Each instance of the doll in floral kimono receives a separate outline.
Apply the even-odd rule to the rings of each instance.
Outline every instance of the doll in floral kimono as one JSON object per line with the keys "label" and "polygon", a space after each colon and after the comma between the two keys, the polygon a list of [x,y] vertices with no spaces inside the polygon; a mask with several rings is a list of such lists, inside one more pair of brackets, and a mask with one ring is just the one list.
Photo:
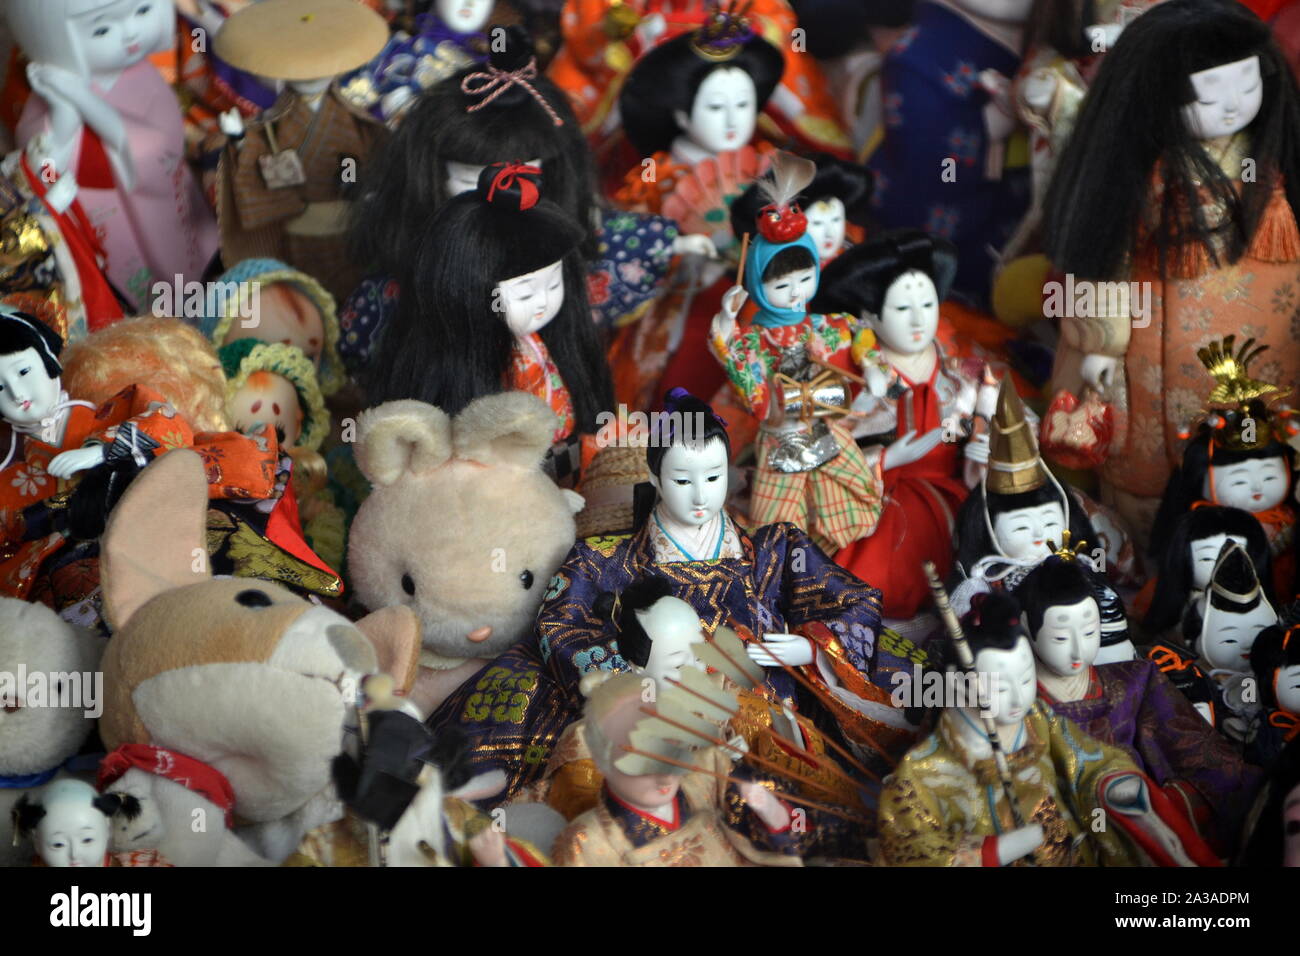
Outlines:
{"label": "doll in floral kimono", "polygon": [[[867,462],[845,425],[831,417],[844,414],[848,401],[847,386],[837,373],[848,366],[852,333],[847,316],[809,313],[809,304],[817,292],[820,273],[816,246],[807,232],[806,218],[793,200],[807,185],[815,171],[811,163],[781,152],[774,160],[772,179],[759,181],[771,203],[761,210],[745,264],[744,285],[731,288],[712,324],[710,347],[746,409],[762,422],[750,513],[759,525],[786,520],[806,529],[819,546],[833,552],[873,533],[882,510],[880,462]],[[737,325],[740,308],[751,295],[758,307],[746,327]]]}
{"label": "doll in floral kimono", "polygon": [[449,199],[434,218],[408,270],[398,315],[380,340],[364,386],[371,406],[402,399],[423,400],[454,416],[474,398],[507,389],[531,392],[546,401],[556,415],[549,469],[558,478],[569,481],[583,463],[574,452],[594,453],[597,414],[612,407],[608,368],[587,308],[580,247],[586,232],[545,195],[542,171],[532,165],[499,163],[485,168],[475,190]]}
{"label": "doll in floral kimono", "polygon": [[1071,720],[1092,737],[1122,749],[1173,799],[1184,802],[1202,834],[1222,847],[1231,848],[1259,783],[1259,775],[1223,737],[1204,721],[1191,704],[1149,659],[1097,664],[1102,637],[1102,617],[1092,576],[1072,548],[1062,548],[1029,573],[1016,589],[1037,663],[1039,696],[1058,714]]}
{"label": "doll in floral kimono", "polygon": [[1252,740],[1247,748],[1247,755],[1257,764],[1267,769],[1273,767],[1285,747],[1300,737],[1300,629],[1296,611],[1294,607],[1284,614],[1282,623],[1267,627],[1259,634],[1251,650],[1250,664],[1256,679],[1262,709]]}
{"label": "doll in floral kimono", "polygon": [[31,62],[27,73],[35,95],[28,102],[15,133],[21,145],[42,134],[49,138],[51,166],[39,172],[48,186],[50,173],[72,175],[78,188],[77,197],[96,233],[102,233],[108,279],[137,311],[147,311],[154,281],[171,282],[176,274],[198,281],[217,248],[217,226],[198,186],[186,165],[181,113],[173,93],[148,57],[173,46],[176,14],[172,0],[12,0],[5,8],[11,30]]}
{"label": "doll in floral kimono", "polygon": [[[1197,835],[1183,808],[1169,798],[1123,749],[1093,738],[1038,696],[1034,655],[1014,597],[994,592],[967,616],[966,637],[975,667],[970,681],[952,685],[956,691],[933,733],[909,752],[885,785],[879,815],[882,860],[886,865],[977,866],[1037,865],[1042,866],[1141,865],[1148,860],[1172,866],[1217,865],[1215,856]],[[991,734],[996,734],[1010,773],[1004,778],[997,768]],[[1103,811],[1109,826],[1095,827],[1098,809]]]}
{"label": "doll in floral kimono", "polygon": [[1115,283],[1083,314],[1063,317],[1051,388],[1079,393],[1085,383],[1101,394],[1116,410],[1116,433],[1101,472],[1103,501],[1115,508],[1144,546],[1154,521],[1161,493],[1179,461],[1180,434],[1203,403],[1198,350],[1234,332],[1270,347],[1256,371],[1264,381],[1289,384],[1300,380],[1300,351],[1294,347],[1295,282],[1300,246],[1295,210],[1300,202],[1300,92],[1267,26],[1242,4],[1205,0],[1163,0],[1131,23],[1102,61],[1045,200],[1045,250],[1055,267],[1079,281]]}

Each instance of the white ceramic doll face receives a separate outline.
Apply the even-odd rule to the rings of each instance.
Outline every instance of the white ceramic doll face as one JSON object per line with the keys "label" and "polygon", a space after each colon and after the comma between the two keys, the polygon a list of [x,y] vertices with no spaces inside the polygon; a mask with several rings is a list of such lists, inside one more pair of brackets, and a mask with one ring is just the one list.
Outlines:
{"label": "white ceramic doll face", "polygon": [[22,351],[0,356],[0,417],[14,425],[32,427],[51,417],[61,389],[59,378],[50,378],[36,349],[29,348]]}
{"label": "white ceramic doll face", "polygon": [[492,11],[495,0],[436,0],[436,11],[439,17],[454,31],[461,33],[474,33],[482,29]]}
{"label": "white ceramic doll face", "polygon": [[1100,613],[1096,600],[1090,597],[1071,605],[1053,605],[1046,609],[1040,626],[1033,640],[1034,652],[1040,664],[1056,677],[1069,677],[1081,673],[1094,663],[1099,649],[1101,636]]}
{"label": "white ceramic doll face", "polygon": [[270,425],[277,431],[281,447],[293,447],[301,435],[304,417],[297,390],[289,379],[269,371],[258,371],[250,374],[245,383],[227,402],[227,413],[236,430],[248,434],[259,431],[261,426]]}
{"label": "white ceramic doll face", "polygon": [[823,263],[835,257],[844,248],[846,225],[844,202],[834,196],[814,201],[805,212],[807,220],[807,231],[816,243],[819,257]]}
{"label": "white ceramic doll face", "polygon": [[929,276],[918,270],[913,270],[898,277],[887,290],[879,316],[870,320],[875,335],[888,350],[907,355],[920,353],[931,345],[938,328],[939,308],[937,289]]}
{"label": "white ceramic doll face", "polygon": [[1263,88],[1258,55],[1191,74],[1189,78],[1195,93],[1195,100],[1183,107],[1184,120],[1194,135],[1204,140],[1231,135],[1245,128],[1258,114],[1262,104]]}
{"label": "white ceramic doll face", "polygon": [[[448,198],[475,190],[480,176],[485,166],[466,163],[448,159],[445,164],[446,170],[445,186]],[[542,163],[541,159],[528,160],[528,164],[541,169]]]}
{"label": "white ceramic doll face", "polygon": [[1208,587],[1216,562],[1226,540],[1232,540],[1244,549],[1248,546],[1243,536],[1235,535],[1217,534],[1193,541],[1189,548],[1192,569],[1193,585],[1195,589],[1203,591]]}
{"label": "white ceramic doll face", "polygon": [[676,444],[666,452],[661,462],[659,476],[650,476],[659,496],[659,507],[671,521],[683,526],[702,527],[714,519],[722,510],[727,495],[728,479],[727,474],[728,460],[726,448],[721,439],[714,439],[701,447]]}
{"label": "white ceramic doll face", "polygon": [[681,776],[665,773],[657,774],[631,775],[623,772],[614,765],[625,752],[622,747],[628,744],[630,732],[641,718],[641,699],[639,695],[619,704],[602,719],[601,729],[612,746],[606,760],[599,761],[608,788],[617,797],[633,807],[653,813],[669,805],[679,791]]}
{"label": "white ceramic doll face", "polygon": [[493,308],[499,310],[511,332],[518,337],[537,332],[553,320],[563,305],[565,290],[562,259],[535,271],[500,282],[495,290]]}
{"label": "white ceramic doll face", "polygon": [[134,65],[165,45],[174,26],[173,3],[160,0],[118,0],[106,4],[83,1],[71,5],[72,14],[71,23],[74,37],[90,74],[98,76],[115,73]]}
{"label": "white ceramic doll face", "polygon": [[1257,512],[1274,508],[1285,499],[1288,489],[1288,477],[1285,459],[1280,456],[1250,459],[1229,465],[1212,466],[1208,469],[1202,493],[1208,499],[1222,505],[1239,508],[1251,512]]}
{"label": "white ceramic doll face", "polygon": [[680,110],[674,111],[675,121],[685,137],[712,154],[738,149],[748,143],[754,134],[757,118],[757,97],[754,82],[747,72],[737,67],[727,67],[715,70],[706,77],[697,90],[689,115]]}
{"label": "white ceramic doll face", "polygon": [[1280,709],[1294,714],[1300,714],[1300,664],[1280,668],[1276,675],[1275,690]]}
{"label": "white ceramic doll face", "polygon": [[776,308],[804,311],[817,290],[817,272],[812,266],[788,272],[763,281],[762,285],[767,303]]}
{"label": "white ceramic doll face", "polygon": [[38,854],[50,867],[102,867],[108,848],[110,821],[108,817],[91,803],[97,795],[92,787],[79,781],[65,780],[46,788],[40,799],[46,813],[35,828],[34,843]]}
{"label": "white ceramic doll face", "polygon": [[985,675],[991,697],[987,703],[995,721],[1000,726],[1015,726],[1023,720],[1037,695],[1037,675],[1034,655],[1028,639],[1022,637],[1013,649],[1007,650],[984,648],[975,657],[976,673]]}
{"label": "white ceramic doll face", "polygon": [[684,667],[703,669],[690,645],[703,641],[702,626],[697,614],[689,604],[677,597],[664,597],[646,610],[637,612],[637,620],[651,640],[650,653],[642,672],[656,681],[657,685],[666,685],[667,679],[679,680]]}
{"label": "white ceramic doll face", "polygon": [[1250,652],[1260,631],[1277,623],[1277,614],[1266,600],[1261,599],[1253,609],[1245,613],[1223,610],[1207,602],[1198,646],[1201,655],[1212,668],[1247,673],[1251,670],[1249,660]]}
{"label": "white ceramic doll face", "polygon": [[1012,558],[1023,559],[1045,558],[1050,552],[1047,545],[1049,541],[1060,544],[1066,524],[1063,509],[1058,502],[1044,504],[1004,512],[993,517],[992,522],[996,541],[1006,555]]}

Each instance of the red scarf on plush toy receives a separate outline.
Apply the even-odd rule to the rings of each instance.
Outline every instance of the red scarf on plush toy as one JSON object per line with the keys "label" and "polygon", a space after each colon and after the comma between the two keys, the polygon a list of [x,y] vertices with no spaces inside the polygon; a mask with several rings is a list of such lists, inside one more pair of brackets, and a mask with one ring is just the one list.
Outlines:
{"label": "red scarf on plush toy", "polygon": [[212,802],[223,811],[227,828],[232,826],[234,799],[233,788],[226,777],[218,770],[195,759],[182,754],[145,744],[125,744],[108,754],[100,764],[97,780],[97,788],[102,791],[122,777],[130,769],[137,768],[178,783]]}

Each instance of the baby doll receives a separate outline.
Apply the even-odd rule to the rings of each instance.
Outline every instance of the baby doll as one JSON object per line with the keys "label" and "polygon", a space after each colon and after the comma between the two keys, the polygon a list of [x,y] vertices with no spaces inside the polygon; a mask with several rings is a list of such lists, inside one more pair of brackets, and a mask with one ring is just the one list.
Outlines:
{"label": "baby doll", "polygon": [[[759,181],[770,204],[762,209],[745,264],[744,285],[729,290],[712,325],[710,347],[745,407],[762,422],[750,514],[759,525],[786,520],[806,529],[819,546],[834,551],[874,532],[882,507],[880,464],[867,462],[845,426],[830,416],[843,415],[848,405],[847,386],[836,373],[847,366],[852,335],[846,316],[809,313],[808,307],[819,286],[820,270],[815,243],[807,233],[807,219],[793,201],[812,179],[815,169],[810,162],[782,153],[774,157],[772,179]],[[737,317],[744,302],[751,294],[758,307],[746,329],[738,328]]]}
{"label": "baby doll", "polygon": [[1272,768],[1286,746],[1300,737],[1300,630],[1294,607],[1278,625],[1271,625],[1260,632],[1251,650],[1250,665],[1256,679],[1260,703],[1263,707],[1254,737],[1247,749],[1247,754],[1253,762],[1267,769]]}
{"label": "baby doll", "polygon": [[1247,765],[1226,739],[1208,726],[1191,704],[1150,660],[1141,659],[1102,664],[1096,659],[1102,642],[1101,615],[1094,578],[1073,550],[1066,548],[1051,556],[1028,574],[1015,590],[1037,662],[1038,695],[1059,715],[1075,722],[1088,735],[1125,751],[1137,765],[1172,797],[1185,802],[1204,833],[1223,845],[1232,846],[1259,781],[1256,769]]}
{"label": "baby doll", "polygon": [[[967,617],[966,636],[975,671],[943,713],[934,732],[909,752],[885,784],[879,815],[882,858],[886,865],[1002,866],[1032,862],[1040,866],[1103,865],[1141,865],[1148,857],[1162,865],[1215,865],[1217,861],[1192,828],[1183,811],[1161,791],[1124,750],[1089,736],[1037,695],[1034,655],[1014,597],[995,591]],[[995,732],[1009,772],[999,773],[992,741]],[[1110,826],[1088,826],[1102,810]],[[982,683],[989,685],[973,694],[968,691]]]}
{"label": "baby doll", "polygon": [[139,807],[132,797],[115,794],[100,795],[90,784],[75,779],[62,779],[49,784],[35,800],[25,795],[14,807],[15,830],[21,835],[33,837],[39,857],[37,865],[56,867],[168,867],[172,865],[154,850],[111,852],[109,848],[110,827],[115,818],[131,819],[139,815]]}

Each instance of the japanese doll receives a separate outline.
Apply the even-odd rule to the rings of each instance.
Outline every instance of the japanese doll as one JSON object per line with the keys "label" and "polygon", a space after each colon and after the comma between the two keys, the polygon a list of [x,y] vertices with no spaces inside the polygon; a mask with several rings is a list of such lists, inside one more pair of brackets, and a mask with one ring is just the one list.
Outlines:
{"label": "japanese doll", "polygon": [[110,846],[110,832],[115,825],[138,817],[141,809],[134,797],[117,794],[101,794],[90,784],[78,779],[65,778],[49,783],[34,799],[25,794],[14,807],[16,835],[31,837],[38,853],[34,865],[53,867],[169,867],[173,865],[155,850],[131,851],[114,851]]}
{"label": "japanese doll", "polygon": [[1257,681],[1262,708],[1246,753],[1255,763],[1269,770],[1277,763],[1284,749],[1300,736],[1300,635],[1300,625],[1296,620],[1296,613],[1292,610],[1285,614],[1282,622],[1265,628],[1258,636],[1251,650],[1250,664]]}
{"label": "japanese doll", "polygon": [[[804,531],[784,522],[747,532],[725,511],[730,445],[725,426],[705,403],[684,393],[674,393],[645,453],[653,481],[639,493],[635,532],[578,542],[551,582],[537,619],[537,640],[519,643],[445,701],[430,719],[431,726],[454,721],[472,738],[475,762],[505,770],[511,795],[539,778],[564,728],[579,716],[581,679],[592,671],[628,671],[611,615],[598,612],[602,595],[621,592],[635,581],[653,578],[667,581],[674,595],[690,605],[710,634],[722,624],[753,638],[747,644],[748,657],[766,668],[765,695],[787,702],[821,727],[831,720],[858,758],[873,763],[904,748],[914,735],[913,728],[888,696],[889,673],[912,665],[878,644],[880,592],[835,565]],[[791,676],[786,666],[796,669],[817,691]]]}
{"label": "japanese doll", "polygon": [[135,311],[148,311],[155,280],[171,282],[177,274],[198,280],[218,249],[217,225],[197,183],[186,166],[182,113],[171,90],[148,56],[173,45],[176,12],[171,0],[142,4],[128,0],[16,0],[5,7],[9,25],[31,62],[27,73],[35,95],[28,100],[15,132],[20,145],[40,135],[47,137],[50,166],[37,172],[48,184],[51,176],[69,174],[77,181],[77,198],[90,224],[89,235],[102,234],[107,278]]}
{"label": "japanese doll", "polygon": [[607,365],[587,308],[580,247],[587,233],[544,193],[540,168],[520,163],[498,163],[484,169],[475,190],[452,198],[438,210],[401,283],[405,289],[397,316],[378,343],[364,386],[370,405],[411,398],[431,403],[453,416],[473,399],[506,388],[531,392],[546,401],[555,414],[554,444],[547,469],[568,484],[595,452],[598,414],[612,407]]}
{"label": "japanese doll", "polygon": [[[852,350],[867,383],[853,403],[853,434],[871,466],[881,469],[886,504],[874,532],[838,550],[834,560],[864,579],[880,582],[886,618],[911,618],[928,598],[929,589],[920,565],[927,560],[935,562],[941,575],[949,574],[953,558],[952,540],[957,514],[968,492],[965,475],[978,482],[978,466],[987,460],[987,426],[996,405],[998,387],[981,360],[951,357],[937,339],[940,302],[945,298],[958,265],[954,246],[918,231],[902,231],[853,247],[828,267],[813,306],[822,311],[860,315],[867,325]],[[983,444],[966,445],[978,414]]]}
{"label": "japanese doll", "polygon": [[1162,548],[1166,543],[1164,531],[1188,510],[1217,505],[1247,510],[1263,527],[1271,557],[1273,593],[1289,597],[1294,587],[1295,561],[1294,554],[1296,511],[1290,500],[1296,451],[1288,439],[1295,429],[1290,410],[1275,403],[1285,390],[1270,382],[1251,377],[1250,370],[1268,348],[1248,339],[1238,348],[1233,335],[1200,348],[1196,355],[1217,383],[1208,396],[1205,413],[1166,486],[1152,535],[1153,549]]}
{"label": "japanese doll", "polygon": [[1073,549],[1061,549],[1028,574],[1014,592],[1022,609],[1037,664],[1039,695],[1059,716],[1070,719],[1092,738],[1122,749],[1172,800],[1184,802],[1203,836],[1230,850],[1260,781],[1257,769],[1246,764],[1230,742],[1211,727],[1152,661],[1143,659],[1101,664],[1096,661],[1102,638],[1102,616],[1091,576]]}
{"label": "japanese doll", "polygon": [[[1102,499],[1118,512],[1145,546],[1167,481],[1178,463],[1181,431],[1201,406],[1199,350],[1233,332],[1270,346],[1266,361],[1255,370],[1267,381],[1289,384],[1300,380],[1300,353],[1294,348],[1295,276],[1300,257],[1300,234],[1294,212],[1300,196],[1300,155],[1292,145],[1298,101],[1297,87],[1267,27],[1243,5],[1212,0],[1164,0],[1137,18],[1104,57],[1044,203],[1045,251],[1056,268],[1107,291],[1085,314],[1063,317],[1051,388],[1078,392],[1086,383],[1114,406],[1116,427],[1106,462],[1101,467]],[[1127,222],[1113,210],[1135,210]]]}
{"label": "japanese doll", "polygon": [[[597,146],[618,124],[617,95],[640,58],[657,44],[699,27],[723,4],[711,0],[579,0],[566,4],[560,20],[563,45],[549,67],[549,75],[569,96],[583,129]],[[766,112],[787,136],[793,137],[803,148],[847,154],[851,147],[817,61],[805,49],[789,41],[799,24],[788,0],[758,0],[743,8],[760,34],[784,55],[783,77],[775,94],[766,105]]]}
{"label": "japanese doll", "polygon": [[[965,632],[976,675],[988,675],[984,691],[955,695],[940,717],[935,731],[911,750],[885,785],[879,813],[881,858],[886,865],[939,866],[1068,866],[1117,865],[1216,866],[1219,861],[1197,834],[1184,808],[1171,800],[1123,749],[1092,737],[1037,696],[1035,660],[1015,599],[1001,592],[991,594],[967,618]],[[1092,826],[1097,810],[1103,811],[1108,827]],[[994,739],[1008,769],[999,774]],[[981,681],[970,680],[965,687],[976,688]]]}
{"label": "japanese doll", "polygon": [[246,125],[234,112],[223,115],[221,135],[209,139],[208,152],[218,152],[216,195],[223,261],[232,266],[247,258],[276,258],[315,277],[338,300],[349,294],[362,276],[346,247],[345,228],[353,191],[369,158],[388,133],[381,122],[343,99],[335,78],[371,59],[388,39],[387,25],[379,15],[352,0],[312,0],[298,4],[253,4],[226,20],[215,40],[215,52],[234,67],[287,84],[274,104]]}
{"label": "japanese doll", "polygon": [[[774,160],[772,178],[759,181],[771,202],[761,210],[745,263],[744,282],[728,291],[712,324],[710,348],[745,408],[762,422],[750,514],[759,525],[786,520],[804,528],[819,545],[832,553],[874,532],[882,510],[880,462],[867,462],[845,425],[836,419],[848,410],[848,386],[838,373],[848,365],[852,334],[848,316],[808,313],[809,304],[817,292],[820,274],[816,245],[807,233],[806,218],[792,199],[807,186],[813,172],[812,163],[781,152]],[[736,322],[742,305],[752,295],[758,308],[743,328]]]}
{"label": "japanese doll", "polygon": [[995,260],[989,252],[1005,246],[1029,205],[1029,181],[1023,135],[1012,113],[1008,86],[1020,67],[1024,28],[1033,0],[921,0],[911,23],[888,51],[881,73],[884,119],[882,135],[868,162],[876,176],[875,204],[877,219],[886,228],[920,228],[955,243],[959,264],[952,290],[977,306],[987,306]]}

